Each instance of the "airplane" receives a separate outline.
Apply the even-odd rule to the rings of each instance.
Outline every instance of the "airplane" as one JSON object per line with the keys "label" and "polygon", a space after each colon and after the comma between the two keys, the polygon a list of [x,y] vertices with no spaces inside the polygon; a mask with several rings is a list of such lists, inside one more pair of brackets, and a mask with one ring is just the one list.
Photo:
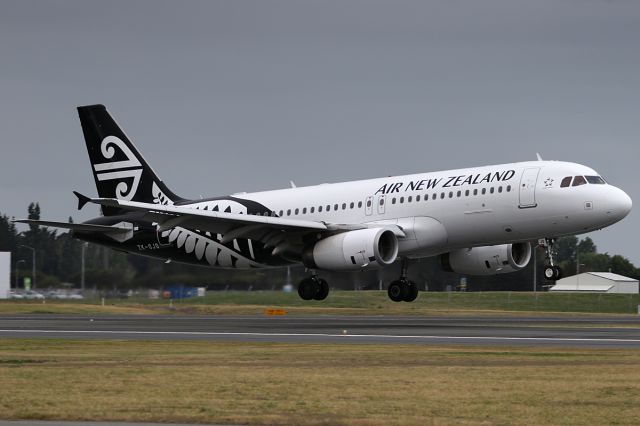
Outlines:
{"label": "airplane", "polygon": [[302,263],[311,274],[298,284],[298,295],[305,300],[325,300],[329,292],[329,284],[317,274],[322,271],[358,271],[384,268],[401,261],[401,277],[388,284],[388,297],[395,302],[412,302],[418,297],[418,285],[407,278],[408,266],[417,259],[439,255],[443,269],[470,275],[490,275],[514,272],[527,266],[532,256],[532,240],[544,247],[546,254],[545,279],[558,280],[562,272],[553,261],[553,244],[556,238],[599,230],[623,219],[632,209],[632,200],[624,191],[608,183],[593,169],[576,163],[555,161],[531,161],[301,187],[246,193],[194,200],[178,196],[158,177],[102,104],[77,107],[99,197],[91,198],[76,192],[79,211],[89,202],[100,206],[102,216],[77,224],[38,220],[19,220],[15,222],[68,229],[75,238],[130,253],[159,259],[218,268],[252,269],[280,267]]}

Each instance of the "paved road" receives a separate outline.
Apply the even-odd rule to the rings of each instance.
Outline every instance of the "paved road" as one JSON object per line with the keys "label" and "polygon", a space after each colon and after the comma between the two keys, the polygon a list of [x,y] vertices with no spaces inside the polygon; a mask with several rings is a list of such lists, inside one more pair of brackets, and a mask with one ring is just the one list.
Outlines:
{"label": "paved road", "polygon": [[640,348],[640,317],[630,316],[538,316],[524,317],[502,316],[422,317],[358,316],[285,316],[281,317],[245,316],[125,316],[118,315],[100,316],[60,315],[0,315],[0,337],[47,337],[85,339],[154,339],[265,342],[320,343],[434,344],[503,345]]}

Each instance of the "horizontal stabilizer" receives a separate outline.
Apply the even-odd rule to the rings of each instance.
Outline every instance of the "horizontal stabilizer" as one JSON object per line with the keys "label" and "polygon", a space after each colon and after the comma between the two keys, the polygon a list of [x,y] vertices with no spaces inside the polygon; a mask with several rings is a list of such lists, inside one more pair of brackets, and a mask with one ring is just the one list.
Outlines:
{"label": "horizontal stabilizer", "polygon": [[91,198],[88,197],[76,191],[73,191],[74,195],[78,198],[78,210],[81,210],[87,203],[91,201]]}
{"label": "horizontal stabilizer", "polygon": [[90,232],[110,234],[113,233],[125,233],[130,231],[130,228],[117,226],[118,225],[112,226],[89,224],[48,221],[25,219],[14,220],[13,223],[22,223],[47,227],[51,227],[65,229],[82,232]]}

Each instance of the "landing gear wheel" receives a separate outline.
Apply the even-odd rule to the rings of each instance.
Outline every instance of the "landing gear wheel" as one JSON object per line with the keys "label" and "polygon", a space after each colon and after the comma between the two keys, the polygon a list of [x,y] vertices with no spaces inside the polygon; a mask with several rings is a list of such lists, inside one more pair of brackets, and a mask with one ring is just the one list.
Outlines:
{"label": "landing gear wheel", "polygon": [[415,282],[411,281],[407,281],[409,282],[406,282],[407,289],[407,293],[404,299],[402,299],[406,302],[413,302],[417,297],[419,293],[419,291],[418,287]]}
{"label": "landing gear wheel", "polygon": [[409,291],[409,287],[404,280],[396,280],[391,283],[388,288],[388,295],[391,300],[395,302],[399,302],[403,301],[407,298]]}
{"label": "landing gear wheel", "polygon": [[553,265],[555,266],[546,266],[544,271],[544,275],[546,279],[551,281],[555,281],[559,280],[562,276],[562,271],[560,267]]}
{"label": "landing gear wheel", "polygon": [[554,267],[550,266],[545,266],[544,273],[545,278],[548,280],[553,280],[555,274]]}
{"label": "landing gear wheel", "polygon": [[300,297],[304,300],[311,300],[315,298],[319,291],[319,285],[314,276],[310,278],[306,278],[301,281],[298,287],[298,293]]}
{"label": "landing gear wheel", "polygon": [[318,290],[316,294],[313,298],[315,300],[325,300],[329,293],[329,286],[326,280],[319,278],[321,279],[316,279],[316,280],[318,284]]}

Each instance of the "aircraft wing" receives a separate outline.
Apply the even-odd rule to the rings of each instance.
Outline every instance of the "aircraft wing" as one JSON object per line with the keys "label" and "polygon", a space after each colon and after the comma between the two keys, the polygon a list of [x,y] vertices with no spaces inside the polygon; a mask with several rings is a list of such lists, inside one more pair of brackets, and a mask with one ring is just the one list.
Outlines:
{"label": "aircraft wing", "polygon": [[[265,236],[272,231],[292,231],[297,233],[315,231],[346,231],[366,228],[380,225],[354,224],[335,224],[326,222],[255,215],[221,212],[171,205],[164,205],[107,198],[95,198],[87,201],[103,206],[114,207],[125,210],[143,212],[145,220],[159,223],[159,231],[170,229],[176,226],[186,227],[219,234],[225,234],[225,240],[244,237],[251,233],[255,239],[256,232],[266,231]],[[404,233],[398,226],[384,226],[391,229],[400,237],[405,237]]]}

